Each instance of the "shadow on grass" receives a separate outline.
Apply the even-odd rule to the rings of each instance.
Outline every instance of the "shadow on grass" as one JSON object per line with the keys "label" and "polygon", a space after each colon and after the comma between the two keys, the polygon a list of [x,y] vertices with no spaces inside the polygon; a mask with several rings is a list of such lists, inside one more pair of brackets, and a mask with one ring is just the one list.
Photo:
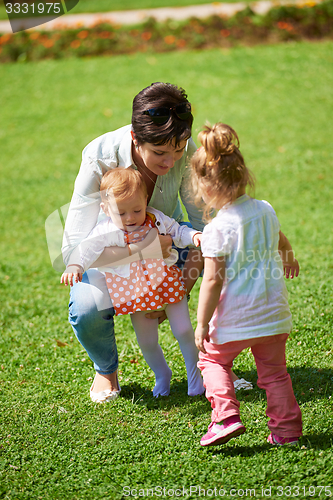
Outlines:
{"label": "shadow on grass", "polygon": [[[195,403],[201,403],[199,407],[210,405],[204,396],[189,397],[187,394],[187,382],[184,378],[183,380],[172,382],[171,387],[170,396],[166,397],[153,398],[151,390],[143,387],[136,383],[126,385],[122,386],[122,391],[121,396],[128,400],[132,400],[133,404],[137,404],[144,405],[151,410],[160,408],[169,409],[176,406],[180,407]],[[326,399],[333,391],[333,369],[299,366],[287,369],[291,377],[296,398],[299,403],[321,399]],[[253,383],[254,390],[239,390],[236,394],[238,400],[248,402],[261,400],[266,397],[265,392],[256,385],[257,379],[257,374],[256,370],[240,372],[240,376]],[[193,411],[199,409],[197,404],[193,407]]]}
{"label": "shadow on grass", "polygon": [[[241,455],[244,456],[254,456],[260,453],[275,450],[288,450],[297,452],[301,450],[311,449],[324,450],[330,449],[332,445],[333,433],[307,434],[301,437],[297,445],[276,447],[264,442],[254,446],[239,446],[235,445],[236,441],[233,441],[228,442],[233,444],[231,446],[227,444],[218,446],[206,447],[207,452],[216,455],[222,455],[228,457],[232,457]],[[268,436],[269,430],[267,434]]]}

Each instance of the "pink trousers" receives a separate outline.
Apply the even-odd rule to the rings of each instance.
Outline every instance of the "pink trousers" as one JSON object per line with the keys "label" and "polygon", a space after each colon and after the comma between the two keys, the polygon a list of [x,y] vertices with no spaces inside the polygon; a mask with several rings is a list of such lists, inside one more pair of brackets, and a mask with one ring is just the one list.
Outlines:
{"label": "pink trousers", "polygon": [[266,391],[267,401],[266,415],[269,417],[268,426],[271,432],[281,437],[298,437],[302,435],[302,421],[301,412],[294,395],[291,380],[286,368],[285,351],[285,345],[289,334],[281,334],[272,336],[230,342],[221,345],[205,342],[206,355],[200,352],[198,365],[202,372],[207,397],[212,407],[212,422],[219,422],[233,415],[239,415],[239,403],[236,397],[231,376],[233,361],[243,349],[250,347],[256,362],[258,377],[257,386]]}

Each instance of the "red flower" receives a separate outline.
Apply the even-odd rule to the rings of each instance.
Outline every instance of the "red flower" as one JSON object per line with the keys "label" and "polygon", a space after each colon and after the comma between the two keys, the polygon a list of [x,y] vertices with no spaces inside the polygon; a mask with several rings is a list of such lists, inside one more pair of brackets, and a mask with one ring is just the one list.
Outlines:
{"label": "red flower", "polygon": [[226,38],[226,37],[230,36],[230,31],[226,29],[224,29],[220,30],[220,32],[221,36]]}
{"label": "red flower", "polygon": [[87,38],[87,37],[89,34],[90,33],[86,30],[82,30],[84,31],[80,31],[77,35],[78,38],[83,39]]}
{"label": "red flower", "polygon": [[147,41],[149,41],[151,39],[152,35],[152,33],[150,32],[143,32],[141,36],[142,40]]}
{"label": "red flower", "polygon": [[164,40],[166,44],[170,45],[174,43],[175,43],[176,39],[176,37],[172,35],[169,35],[165,37]]}

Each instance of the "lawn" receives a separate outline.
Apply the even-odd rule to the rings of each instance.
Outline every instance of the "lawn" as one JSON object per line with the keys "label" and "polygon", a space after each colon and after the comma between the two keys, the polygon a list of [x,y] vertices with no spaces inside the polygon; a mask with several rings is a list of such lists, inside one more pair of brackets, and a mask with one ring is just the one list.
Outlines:
{"label": "lawn", "polygon": [[[0,212],[1,287],[0,390],[1,407],[0,426],[0,499],[79,500],[182,496],[186,498],[291,498],[329,498],[333,494],[332,411],[333,368],[332,363],[333,276],[332,187],[333,42],[299,43],[218,50],[51,61],[0,66],[1,98],[0,146],[1,191]],[[246,433],[226,445],[210,449],[200,449],[199,441],[210,420],[210,407],[204,397],[187,398],[184,362],[166,322],[160,328],[162,346],[173,372],[171,396],[156,400],[152,399],[153,378],[137,346],[128,317],[116,319],[120,367],[121,398],[108,405],[93,405],[89,399],[89,388],[94,372],[89,358],[74,337],[67,320],[68,290],[58,284],[60,275],[50,265],[44,227],[48,215],[69,202],[83,147],[96,136],[130,122],[132,96],[153,81],[169,81],[185,87],[195,110],[194,139],[206,120],[227,122],[238,131],[245,160],[257,178],[256,197],[268,200],[275,208],[283,230],[292,243],[302,269],[298,279],[287,283],[294,325],[287,347],[287,361],[297,398],[303,413],[304,435],[296,448],[273,448],[266,443],[265,393],[256,386],[256,373],[250,353],[246,351],[235,362],[235,372],[253,382],[255,390],[238,392]],[[190,301],[191,317],[195,326],[199,282]]]}
{"label": "lawn", "polygon": [[[208,4],[213,3],[209,0],[131,0],[127,0],[125,4],[122,0],[79,0],[78,4],[70,11],[71,14],[88,13],[93,13],[128,10],[145,9],[168,7],[183,7],[187,6]],[[5,6],[6,2],[5,0],[4,5],[0,1],[0,20],[6,20],[8,19]],[[228,0],[219,2],[217,3],[234,3],[239,0]],[[246,4],[251,0],[244,0]]]}

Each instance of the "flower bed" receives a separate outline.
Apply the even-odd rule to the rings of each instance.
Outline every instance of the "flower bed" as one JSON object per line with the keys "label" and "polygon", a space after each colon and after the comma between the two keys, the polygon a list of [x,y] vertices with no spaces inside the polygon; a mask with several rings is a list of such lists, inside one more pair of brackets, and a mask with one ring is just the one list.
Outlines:
{"label": "flower bed", "polygon": [[302,5],[273,7],[266,15],[255,14],[249,7],[230,18],[215,16],[203,20],[195,18],[182,22],[171,20],[160,24],[151,18],[141,25],[133,27],[122,27],[103,23],[90,28],[67,29],[54,31],[26,31],[13,34],[3,34],[0,38],[0,62],[31,61],[47,58],[84,57],[104,54],[109,55],[132,53],[136,51],[145,52],[163,52],[175,50],[212,48],[213,47],[229,47],[240,44],[252,45],[260,43],[275,43],[300,39],[316,40],[324,38],[333,38],[333,0],[327,0],[319,4],[306,3]]}

